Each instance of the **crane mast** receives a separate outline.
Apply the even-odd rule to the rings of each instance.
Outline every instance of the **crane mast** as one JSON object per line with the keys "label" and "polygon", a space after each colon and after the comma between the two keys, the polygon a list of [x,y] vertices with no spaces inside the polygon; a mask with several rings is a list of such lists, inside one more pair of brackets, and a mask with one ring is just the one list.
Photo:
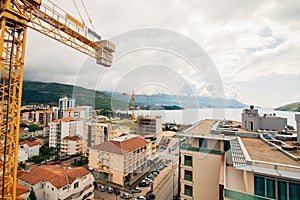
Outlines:
{"label": "crane mast", "polygon": [[77,50],[96,59],[97,63],[106,67],[111,66],[115,46],[110,42],[106,40],[102,40],[99,35],[78,21],[69,14],[48,0],[10,0],[0,0],[0,22],[1,26],[0,35],[0,50],[1,54],[0,65],[0,102],[1,100],[0,110],[0,199],[16,199],[16,193],[18,158],[18,147],[20,120],[21,103],[25,52],[27,28],[28,27]]}

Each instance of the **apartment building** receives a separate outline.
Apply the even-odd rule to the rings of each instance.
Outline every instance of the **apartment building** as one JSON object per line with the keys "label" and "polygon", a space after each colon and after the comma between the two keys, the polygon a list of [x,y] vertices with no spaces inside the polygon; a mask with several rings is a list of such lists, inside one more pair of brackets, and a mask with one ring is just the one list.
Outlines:
{"label": "apartment building", "polygon": [[86,156],[88,152],[88,148],[93,146],[99,144],[103,143],[113,138],[116,138],[122,135],[123,131],[114,124],[104,123],[90,122],[86,122],[84,123],[83,140],[83,152]]}
{"label": "apartment building", "polygon": [[59,99],[58,114],[58,118],[62,118],[63,114],[63,110],[64,110],[68,108],[75,108],[76,103],[75,105],[76,100],[73,98],[64,97]]}
{"label": "apartment building", "polygon": [[47,126],[48,126],[48,123],[54,120],[54,112],[51,110],[37,110],[39,111],[35,111],[35,122],[36,122],[42,125]]}
{"label": "apartment building", "polygon": [[266,130],[271,130],[278,131],[285,130],[285,129],[287,125],[287,118],[278,117],[275,113],[271,114],[267,114],[259,115],[258,110],[259,109],[254,109],[254,106],[250,106],[250,109],[244,109],[242,115],[241,113],[242,121],[242,127],[247,130],[251,131]]}
{"label": "apartment building", "polygon": [[34,156],[38,156],[39,154],[40,145],[38,141],[22,141],[24,142],[19,142],[18,153],[18,161],[20,162],[25,161]]}
{"label": "apartment building", "polygon": [[67,136],[62,139],[62,141],[60,150],[60,154],[63,155],[69,155],[67,156],[76,155],[81,155],[83,150],[82,140],[83,139],[77,136]]}
{"label": "apartment building", "polygon": [[94,198],[94,184],[93,186],[94,179],[93,175],[89,171],[82,167],[74,168],[68,168],[60,166],[38,166],[28,171],[18,171],[18,182],[23,185],[27,187],[32,188],[36,195],[37,199],[50,200],[65,200],[69,199],[80,200],[86,200]]}
{"label": "apartment building", "polygon": [[142,136],[150,134],[155,134],[157,139],[157,145],[159,144],[162,137],[162,118],[161,116],[151,117],[145,117],[139,116],[137,119],[138,130],[138,134]]}
{"label": "apartment building", "polygon": [[67,108],[63,110],[63,116],[62,116],[63,118],[70,117],[80,119],[86,119],[86,110],[82,108]]}
{"label": "apartment building", "polygon": [[149,134],[151,135],[145,135],[144,138],[145,138],[148,143],[149,141],[148,149],[149,149],[148,153],[149,151],[149,157],[147,157],[151,160],[155,159],[156,157],[156,153],[157,147],[156,149],[157,142],[156,135],[152,134],[153,135]]}
{"label": "apartment building", "polygon": [[73,118],[60,118],[49,123],[50,130],[49,133],[49,147],[53,147],[59,149],[61,148],[61,143],[63,138],[67,136],[83,135],[83,121],[78,121],[77,119]]}
{"label": "apartment building", "polygon": [[95,175],[100,179],[117,184],[123,186],[128,182],[129,182],[134,175],[143,172],[147,165],[148,157],[148,143],[145,139],[140,136],[134,135],[126,135],[118,138],[115,138],[101,144],[93,146],[89,149],[89,167],[94,169]]}
{"label": "apartment building", "polygon": [[[266,135],[258,133],[248,132],[244,129],[239,129],[235,131],[224,129],[219,129],[223,124],[229,122],[220,122],[216,120],[203,120],[181,134],[180,133],[182,144],[180,150],[180,193],[181,199],[188,200],[193,199],[197,200],[206,199],[258,199],[262,200],[267,199],[300,199],[300,164],[297,157],[277,146],[265,138]],[[233,125],[234,129],[239,126]],[[226,127],[230,126],[227,123]]]}

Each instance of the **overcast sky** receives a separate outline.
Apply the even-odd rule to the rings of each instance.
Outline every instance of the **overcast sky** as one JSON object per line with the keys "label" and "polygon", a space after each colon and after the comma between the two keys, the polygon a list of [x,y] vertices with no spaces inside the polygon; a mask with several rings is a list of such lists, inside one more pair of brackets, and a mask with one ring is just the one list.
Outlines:
{"label": "overcast sky", "polygon": [[[96,65],[94,60],[49,38],[30,30],[28,35],[25,65],[25,80],[74,84],[100,90],[109,90],[123,92],[129,92],[133,89],[140,93],[163,92],[173,94],[216,96],[222,96],[222,92],[215,94],[210,85],[217,83],[218,91],[224,89],[225,98],[234,98],[246,104],[252,104],[265,107],[275,107],[288,103],[300,101],[300,0],[287,0],[283,1],[275,0],[229,0],[225,1],[215,0],[190,0],[186,1],[164,0],[125,0],[119,1],[101,0],[84,0],[85,4],[99,35],[115,42],[117,46],[116,60],[112,67],[108,69]],[[53,2],[74,16],[80,19],[73,2],[53,0]],[[91,27],[80,1],[75,0],[87,25]]]}

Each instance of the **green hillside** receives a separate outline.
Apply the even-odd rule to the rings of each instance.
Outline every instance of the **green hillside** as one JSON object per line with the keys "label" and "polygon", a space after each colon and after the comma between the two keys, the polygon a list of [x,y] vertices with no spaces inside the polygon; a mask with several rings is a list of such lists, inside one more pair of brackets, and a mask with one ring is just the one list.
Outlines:
{"label": "green hillside", "polygon": [[275,108],[275,110],[286,111],[300,112],[300,102],[295,102],[297,103],[293,103],[281,106],[277,108]]}
{"label": "green hillside", "polygon": [[76,98],[76,105],[86,105],[95,106],[96,109],[110,110],[113,103],[113,109],[120,108],[127,108],[128,104],[126,102],[112,98],[108,95],[97,91],[75,86],[63,84],[55,83],[33,82],[28,81],[24,81],[23,86],[22,105],[29,104],[46,104],[50,105],[57,106],[59,98],[66,97],[64,96]]}

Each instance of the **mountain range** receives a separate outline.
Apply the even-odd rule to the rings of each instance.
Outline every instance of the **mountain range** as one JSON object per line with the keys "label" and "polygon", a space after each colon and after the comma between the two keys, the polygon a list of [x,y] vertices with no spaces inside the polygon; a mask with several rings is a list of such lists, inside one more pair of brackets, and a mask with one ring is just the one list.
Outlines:
{"label": "mountain range", "polygon": [[300,112],[300,102],[294,102],[296,103],[292,103],[285,105],[281,106],[277,108],[274,109],[276,110],[285,111]]}
{"label": "mountain range", "polygon": [[[125,96],[121,93],[104,91],[98,91],[76,86],[64,84],[56,83],[35,82],[29,81],[23,81],[23,89],[22,104],[39,104],[58,105],[58,99],[65,96],[76,98],[76,105],[90,105],[96,108],[96,109],[109,110],[113,107],[113,109],[118,109],[127,108],[131,103],[131,96]],[[145,96],[135,96],[135,106],[150,105],[160,105],[165,107],[171,106],[181,108],[209,108],[216,107],[237,108],[244,108],[248,106],[234,99],[223,100],[225,99],[216,99],[213,101],[208,97],[199,96],[195,97],[189,96],[179,96],[163,94],[155,94],[157,95]]]}

